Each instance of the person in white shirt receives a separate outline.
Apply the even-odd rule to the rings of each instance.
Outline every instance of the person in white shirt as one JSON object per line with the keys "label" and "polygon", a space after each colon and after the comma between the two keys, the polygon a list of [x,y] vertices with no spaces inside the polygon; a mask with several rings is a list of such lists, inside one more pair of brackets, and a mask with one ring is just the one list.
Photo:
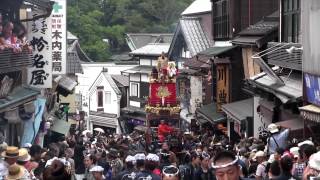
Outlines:
{"label": "person in white shirt", "polygon": [[259,151],[255,154],[254,159],[260,164],[257,166],[256,175],[256,180],[262,180],[266,178],[267,177],[266,168],[267,162],[265,160],[265,153],[263,151]]}

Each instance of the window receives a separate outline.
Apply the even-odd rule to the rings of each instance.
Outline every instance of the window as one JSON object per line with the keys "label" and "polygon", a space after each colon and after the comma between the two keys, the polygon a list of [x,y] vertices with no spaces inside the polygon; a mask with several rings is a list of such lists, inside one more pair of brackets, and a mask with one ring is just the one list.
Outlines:
{"label": "window", "polygon": [[282,0],[282,13],[283,11],[282,20],[282,41],[285,42],[292,42],[296,43],[299,42],[300,26],[300,0]]}
{"label": "window", "polygon": [[130,85],[130,96],[140,97],[139,96],[139,85],[140,84],[131,82]]}
{"label": "window", "polygon": [[98,103],[98,107],[103,107],[103,91],[98,91],[97,94],[98,98],[97,101]]}
{"label": "window", "polygon": [[229,14],[228,10],[229,8],[228,4],[228,0],[214,0],[213,3],[213,25],[214,31],[213,29],[214,35],[214,39],[228,39],[229,37]]}
{"label": "window", "polygon": [[111,104],[111,92],[110,91],[106,91],[105,94],[105,100],[106,104]]}
{"label": "window", "polygon": [[98,107],[103,107],[103,91],[104,87],[102,86],[98,86],[97,89],[97,103]]}

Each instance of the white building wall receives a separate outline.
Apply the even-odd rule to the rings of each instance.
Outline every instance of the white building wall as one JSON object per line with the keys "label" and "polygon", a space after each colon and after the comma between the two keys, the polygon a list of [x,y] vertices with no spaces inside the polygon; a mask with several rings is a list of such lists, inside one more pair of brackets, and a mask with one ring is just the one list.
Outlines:
{"label": "white building wall", "polygon": [[152,62],[151,63],[151,59],[140,59],[140,65],[146,65],[150,66]]}
{"label": "white building wall", "polygon": [[132,101],[130,101],[129,104],[131,106],[140,108],[140,102]]}
{"label": "white building wall", "polygon": [[146,74],[142,74],[141,77],[141,82],[149,82],[149,76]]}
{"label": "white building wall", "polygon": [[[94,86],[91,96],[90,107],[90,111],[97,111],[98,107],[98,101],[97,96],[98,98],[97,91],[97,86],[102,86],[104,87],[103,92],[103,107],[100,108],[104,108],[104,112],[106,113],[117,114],[118,116],[118,108],[117,95],[113,89],[110,85],[108,81],[102,75],[99,79],[101,78],[102,79],[101,83],[97,84],[95,88]],[[104,94],[108,91],[111,92],[111,103],[109,104],[107,104],[106,99],[106,95]]]}
{"label": "white building wall", "polygon": [[140,80],[140,74],[130,74],[130,81],[135,81],[139,82]]}
{"label": "white building wall", "polygon": [[253,120],[253,125],[254,129],[253,134],[254,132],[254,137],[257,138],[259,137],[259,129],[261,129],[266,128],[269,124],[273,123],[271,121],[266,118],[265,118],[258,113],[257,110],[257,109],[260,104],[260,102],[261,98],[258,96],[254,96],[254,104],[253,111],[254,109]]}
{"label": "white building wall", "polygon": [[152,60],[152,66],[157,66],[158,61],[156,60]]}
{"label": "white building wall", "polygon": [[76,75],[78,79],[78,84],[75,89],[75,93],[77,94],[81,94],[82,96],[82,110],[86,112],[89,112],[88,106],[84,106],[84,104],[89,104],[89,92],[88,94],[89,89],[98,76],[102,70],[103,68],[107,68],[109,74],[120,75],[122,71],[135,67],[137,65],[115,65],[117,64],[110,62],[112,63],[107,62],[109,63],[85,63],[81,64],[81,65],[83,69],[83,74],[76,74]]}
{"label": "white building wall", "polygon": [[190,83],[191,94],[190,103],[190,107],[191,113],[195,113],[196,109],[196,101],[197,101],[202,104],[202,77],[200,76],[191,76]]}

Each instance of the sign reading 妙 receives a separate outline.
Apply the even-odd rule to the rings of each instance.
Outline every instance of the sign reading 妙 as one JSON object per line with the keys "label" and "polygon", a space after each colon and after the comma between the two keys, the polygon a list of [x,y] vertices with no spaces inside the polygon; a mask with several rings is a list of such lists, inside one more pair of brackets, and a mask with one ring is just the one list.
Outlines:
{"label": "sign reading \u5999", "polygon": [[66,0],[54,0],[53,11],[52,9],[51,17],[52,39],[52,73],[55,74],[66,74],[66,68],[67,48],[66,17],[66,10],[67,6],[66,4]]}
{"label": "sign reading \u5999", "polygon": [[[32,58],[32,66],[28,68],[28,84],[33,87],[40,88],[52,88],[52,57],[51,38],[51,34],[50,17],[47,18],[42,18],[34,20],[31,27],[29,34],[29,42],[33,49]],[[38,16],[39,12],[33,11],[31,16]]]}
{"label": "sign reading \u5999", "polygon": [[320,76],[312,75],[308,73],[304,73],[304,79],[305,89],[307,97],[308,102],[309,102],[313,104],[320,106]]}

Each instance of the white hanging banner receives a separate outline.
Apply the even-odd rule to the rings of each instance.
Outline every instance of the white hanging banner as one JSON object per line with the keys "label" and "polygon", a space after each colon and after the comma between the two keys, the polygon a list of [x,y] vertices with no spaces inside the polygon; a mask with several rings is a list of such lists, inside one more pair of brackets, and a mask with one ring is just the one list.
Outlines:
{"label": "white hanging banner", "polygon": [[53,9],[51,15],[52,37],[52,73],[55,75],[66,74],[66,70],[67,48],[67,25],[66,21],[67,11],[67,7],[66,0],[54,0],[54,2]]}
{"label": "white hanging banner", "polygon": [[[29,42],[33,49],[32,54],[32,66],[28,68],[28,84],[33,87],[40,88],[52,88],[52,60],[51,33],[50,17],[47,18],[41,18],[33,21],[29,33]],[[42,14],[32,10],[32,16],[36,16]]]}

